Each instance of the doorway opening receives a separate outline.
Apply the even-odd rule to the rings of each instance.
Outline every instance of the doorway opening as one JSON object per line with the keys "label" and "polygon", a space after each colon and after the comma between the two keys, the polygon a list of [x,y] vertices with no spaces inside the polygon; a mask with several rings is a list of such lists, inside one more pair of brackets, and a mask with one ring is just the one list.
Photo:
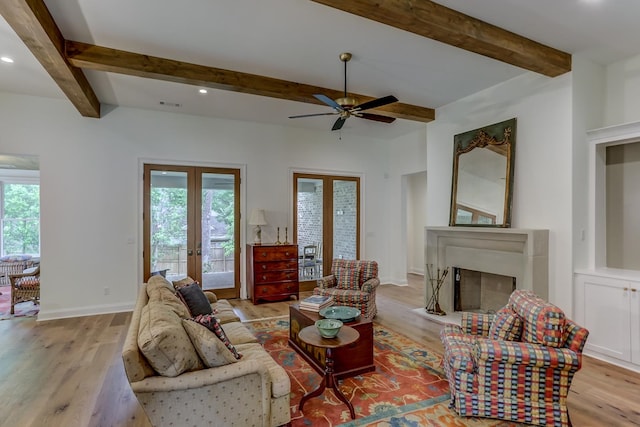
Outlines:
{"label": "doorway opening", "polygon": [[214,290],[219,298],[238,298],[240,294],[239,232],[240,170],[227,168],[195,167],[149,164],[144,166],[144,276],[146,281],[152,274],[161,274],[171,281],[189,276],[200,284],[203,289]]}
{"label": "doorway opening", "polygon": [[305,281],[313,283],[317,279],[329,273],[332,259],[336,258],[351,259],[358,259],[360,252],[360,177],[294,173],[293,184],[294,233],[299,253],[299,279],[301,283]]}

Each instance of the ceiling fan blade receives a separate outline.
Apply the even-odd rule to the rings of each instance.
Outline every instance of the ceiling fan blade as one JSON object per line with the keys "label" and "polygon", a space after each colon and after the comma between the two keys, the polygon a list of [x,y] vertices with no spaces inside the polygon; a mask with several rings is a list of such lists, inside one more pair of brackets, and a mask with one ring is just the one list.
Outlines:
{"label": "ceiling fan blade", "polygon": [[333,115],[340,114],[337,112],[332,112],[328,113],[321,113],[309,114],[301,115],[289,116],[290,119],[297,118],[311,117],[318,116]]}
{"label": "ceiling fan blade", "polygon": [[368,113],[355,113],[354,115],[357,117],[375,121],[387,123],[391,123],[395,121],[396,119],[397,118]]}
{"label": "ceiling fan blade", "polygon": [[338,118],[334,124],[331,130],[333,131],[338,130],[340,130],[343,126],[346,120],[346,117],[342,117],[342,116]]}
{"label": "ceiling fan blade", "polygon": [[337,110],[341,111],[345,110],[339,104],[332,99],[324,95],[320,94],[314,94],[313,96],[317,99]]}
{"label": "ceiling fan blade", "polygon": [[358,105],[352,108],[350,111],[362,111],[370,109],[376,108],[392,103],[399,101],[394,95],[390,95],[384,97],[372,100]]}

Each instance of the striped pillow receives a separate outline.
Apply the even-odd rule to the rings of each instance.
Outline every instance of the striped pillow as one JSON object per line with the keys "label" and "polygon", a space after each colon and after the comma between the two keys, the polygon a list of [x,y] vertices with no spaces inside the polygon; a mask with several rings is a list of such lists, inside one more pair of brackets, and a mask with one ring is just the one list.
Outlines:
{"label": "striped pillow", "polygon": [[489,338],[497,340],[520,341],[522,330],[522,320],[508,307],[502,307],[495,315],[489,331]]}

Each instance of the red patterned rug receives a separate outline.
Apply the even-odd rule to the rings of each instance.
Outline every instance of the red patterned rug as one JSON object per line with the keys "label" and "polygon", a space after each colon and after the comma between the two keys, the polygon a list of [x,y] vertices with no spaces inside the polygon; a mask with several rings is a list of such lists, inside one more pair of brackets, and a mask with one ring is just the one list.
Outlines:
{"label": "red patterned rug", "polygon": [[11,290],[10,286],[0,286],[0,291],[3,295],[0,295],[0,320],[6,320],[15,317],[34,317],[38,314],[40,307],[39,305],[32,302],[26,302],[20,303],[15,306],[15,315],[10,315],[10,294]]}
{"label": "red patterned rug", "polygon": [[371,427],[468,426],[496,427],[515,425],[496,420],[461,418],[448,408],[449,398],[448,382],[440,366],[442,355],[423,350],[419,344],[403,335],[374,323],[374,353],[375,371],[340,381],[340,388],[355,408],[356,420],[351,420],[348,407],[336,398],[331,390],[327,390],[320,396],[312,398],[306,402],[304,412],[299,412],[298,405],[303,395],[316,388],[322,379],[287,343],[289,326],[288,317],[245,322],[264,347],[279,364],[284,367],[291,379],[291,410],[293,427],[310,426],[367,426]]}

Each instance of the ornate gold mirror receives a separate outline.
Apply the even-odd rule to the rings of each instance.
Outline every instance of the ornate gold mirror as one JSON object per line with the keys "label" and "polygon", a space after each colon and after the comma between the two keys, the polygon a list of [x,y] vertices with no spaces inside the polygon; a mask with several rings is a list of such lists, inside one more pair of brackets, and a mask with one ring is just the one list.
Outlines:
{"label": "ornate gold mirror", "polygon": [[510,227],[511,221],[512,186],[514,166],[516,118],[460,134],[454,136],[454,147],[450,226]]}

